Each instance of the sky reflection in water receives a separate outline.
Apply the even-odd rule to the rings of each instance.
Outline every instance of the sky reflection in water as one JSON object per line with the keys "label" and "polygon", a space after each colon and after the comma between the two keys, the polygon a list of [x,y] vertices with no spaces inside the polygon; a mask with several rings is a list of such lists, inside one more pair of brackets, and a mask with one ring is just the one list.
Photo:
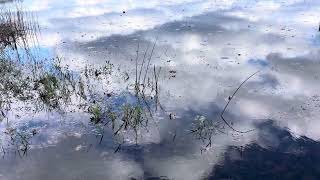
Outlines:
{"label": "sky reflection in water", "polygon": [[[110,78],[107,89],[97,86],[97,94],[101,95],[106,91],[115,93],[114,103],[130,99],[126,89],[129,85],[134,83],[134,60],[138,45],[142,52],[157,39],[155,51],[151,64],[162,68],[160,79],[160,100],[167,112],[175,113],[176,119],[170,120],[157,113],[155,122],[150,123],[148,129],[140,132],[143,136],[139,140],[139,144],[135,145],[133,138],[128,135],[127,142],[117,154],[113,153],[116,146],[112,137],[112,132],[108,130],[102,143],[92,135],[84,135],[87,129],[81,125],[88,123],[89,118],[87,114],[73,113],[63,116],[52,113],[37,114],[29,118],[21,118],[21,124],[43,127],[43,134],[34,140],[36,144],[43,144],[45,148],[36,148],[31,150],[28,157],[21,159],[13,155],[1,161],[0,177],[5,180],[26,179],[121,179],[157,177],[167,177],[171,179],[199,179],[209,176],[217,163],[225,161],[223,154],[230,151],[231,146],[243,146],[254,143],[266,148],[278,148],[284,140],[270,131],[266,130],[262,124],[269,128],[275,126],[281,131],[290,130],[293,141],[298,137],[305,136],[317,142],[320,137],[319,109],[320,105],[319,88],[319,78],[320,60],[318,22],[320,15],[320,2],[310,0],[283,2],[279,0],[267,1],[253,1],[249,0],[235,1],[228,0],[170,1],[118,1],[95,0],[91,1],[75,0],[69,2],[40,0],[33,1],[25,0],[22,5],[24,9],[36,12],[42,33],[39,37],[40,55],[46,57],[43,52],[63,57],[62,63],[76,72],[88,65],[97,66],[109,61],[127,72],[130,81],[123,83],[120,75]],[[257,70],[262,71],[242,87],[229,107],[226,116],[237,129],[246,130],[254,128],[253,132],[246,134],[237,134],[226,128],[227,133],[213,136],[212,146],[201,154],[201,149],[205,144],[188,133],[189,129],[197,114],[220,122],[220,114],[229,97],[242,81]],[[268,124],[269,120],[274,120],[272,125]],[[169,71],[176,71],[173,76]],[[295,152],[286,149],[281,151]]]}

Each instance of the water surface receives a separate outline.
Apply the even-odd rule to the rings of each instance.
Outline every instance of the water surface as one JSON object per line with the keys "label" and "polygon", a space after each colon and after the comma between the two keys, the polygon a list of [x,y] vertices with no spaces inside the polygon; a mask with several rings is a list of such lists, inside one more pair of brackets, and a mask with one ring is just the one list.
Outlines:
{"label": "water surface", "polygon": [[[46,93],[41,95],[42,88],[27,103],[15,98],[0,125],[3,158],[0,162],[0,177],[5,180],[70,179],[259,179],[318,179],[319,145],[319,73],[320,66],[319,33],[320,2],[308,0],[279,1],[223,0],[136,1],[120,0],[115,1],[97,0],[92,1],[72,0],[68,1],[27,0],[20,2],[7,2],[0,5],[11,11],[22,10],[26,15],[26,19],[38,24],[39,31],[26,39],[32,40],[28,47],[20,46],[12,50],[5,48],[5,53],[18,51],[22,55],[16,66],[22,69],[23,74],[33,74],[32,68],[21,68],[21,62],[43,62],[40,81]],[[51,83],[54,76],[63,77],[62,85],[57,85],[56,93],[50,92],[45,83]],[[9,127],[15,129],[17,141],[11,142]],[[51,66],[56,62],[65,74]],[[9,57],[15,61],[16,52]],[[38,103],[45,108],[36,108]]]}

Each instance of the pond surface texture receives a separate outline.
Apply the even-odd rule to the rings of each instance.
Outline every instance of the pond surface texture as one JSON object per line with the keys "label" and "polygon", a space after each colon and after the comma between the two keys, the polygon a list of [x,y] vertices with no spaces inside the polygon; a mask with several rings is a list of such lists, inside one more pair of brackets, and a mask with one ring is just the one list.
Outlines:
{"label": "pond surface texture", "polygon": [[299,179],[320,180],[320,1],[316,0],[34,0],[12,1],[0,0],[1,13],[0,22],[0,94],[0,180],[121,180],[146,179],[150,180],[171,179],[177,180],[226,179],[238,180],[255,179]]}

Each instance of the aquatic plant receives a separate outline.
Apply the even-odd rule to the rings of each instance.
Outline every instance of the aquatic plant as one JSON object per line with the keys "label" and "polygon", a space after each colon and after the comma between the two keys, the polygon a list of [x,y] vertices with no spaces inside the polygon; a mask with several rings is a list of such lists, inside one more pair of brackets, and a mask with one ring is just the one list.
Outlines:
{"label": "aquatic plant", "polygon": [[95,124],[97,124],[101,122],[102,120],[102,114],[101,107],[99,105],[95,104],[93,106],[89,108],[89,113],[92,115],[90,119],[92,123],[93,122]]}
{"label": "aquatic plant", "polygon": [[212,136],[217,133],[221,131],[219,126],[220,125],[215,122],[206,118],[205,116],[198,115],[193,122],[192,125],[190,132],[194,135],[195,135],[196,139],[198,139],[202,141],[204,143],[206,143],[205,148],[210,147],[212,144]]}
{"label": "aquatic plant", "polygon": [[[31,55],[29,49],[30,44],[35,44],[37,41],[37,34],[39,30],[39,26],[37,23],[35,16],[31,13],[26,13],[19,9],[17,4],[17,10],[8,10],[5,8],[0,8],[0,50],[1,54],[7,53],[13,56],[11,52],[15,53],[18,60],[20,60],[22,54]],[[6,51],[6,49],[10,49],[11,51]],[[22,50],[25,52],[20,52]]]}
{"label": "aquatic plant", "polygon": [[[37,131],[36,129],[32,129],[28,131],[23,131],[19,129],[9,126],[8,126],[5,131],[4,134],[9,137],[10,141],[10,145],[15,148],[14,151],[16,151],[20,157],[25,156],[27,156],[27,153],[30,148],[30,140],[33,136],[37,135]],[[4,147],[4,146],[1,147],[3,155],[7,152]]]}

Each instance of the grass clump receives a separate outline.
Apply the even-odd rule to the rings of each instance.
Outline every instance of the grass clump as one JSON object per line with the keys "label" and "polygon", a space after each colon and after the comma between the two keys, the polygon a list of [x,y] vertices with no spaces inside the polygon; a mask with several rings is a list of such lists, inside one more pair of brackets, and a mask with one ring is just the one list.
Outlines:
{"label": "grass clump", "polygon": [[100,106],[96,104],[95,105],[89,108],[89,112],[91,115],[90,121],[95,124],[97,124],[101,122],[102,120],[102,111]]}
{"label": "grass clump", "polygon": [[57,91],[59,87],[57,78],[50,74],[47,74],[38,81],[41,87],[39,87],[39,96],[43,103],[53,108],[57,108],[59,104],[58,102],[59,102],[58,98]]}

